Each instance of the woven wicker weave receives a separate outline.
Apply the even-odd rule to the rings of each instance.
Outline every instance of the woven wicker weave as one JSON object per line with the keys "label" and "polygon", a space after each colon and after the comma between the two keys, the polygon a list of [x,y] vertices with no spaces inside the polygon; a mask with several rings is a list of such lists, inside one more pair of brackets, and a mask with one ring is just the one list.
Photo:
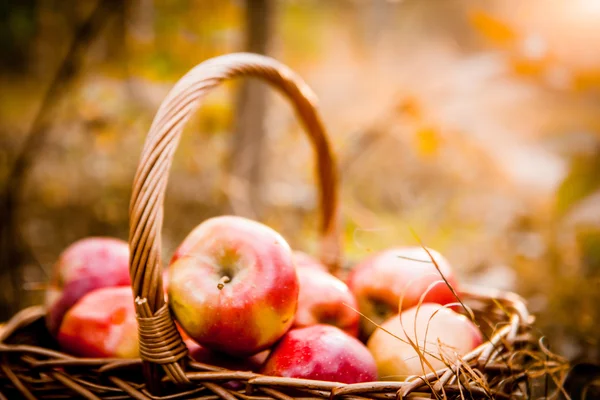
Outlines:
{"label": "woven wicker weave", "polygon": [[[534,355],[545,350],[532,333],[532,320],[522,300],[516,294],[469,287],[459,293],[461,300],[471,308],[476,320],[489,340],[466,356],[459,364],[403,382],[385,381],[351,384],[262,376],[253,372],[227,370],[191,360],[165,301],[162,283],[161,238],[164,199],[170,166],[184,125],[208,92],[227,79],[244,76],[261,78],[277,88],[290,99],[314,147],[319,181],[322,243],[320,259],[336,274],[342,259],[338,233],[337,178],[331,151],[315,105],[315,96],[302,80],[285,66],[270,58],[246,53],[237,53],[211,59],[195,67],[178,82],[164,100],[156,115],[147,138],[135,178],[130,206],[130,270],[139,326],[140,359],[83,359],[63,353],[47,331],[44,323],[45,311],[43,307],[32,307],[23,310],[11,319],[0,333],[0,400],[16,398],[39,399],[79,398],[92,399],[243,399],[344,398],[348,399],[429,398],[433,395],[448,398],[531,398],[527,383],[539,360]],[[553,363],[552,357],[547,353],[544,369]],[[236,380],[242,385],[223,384]]]}

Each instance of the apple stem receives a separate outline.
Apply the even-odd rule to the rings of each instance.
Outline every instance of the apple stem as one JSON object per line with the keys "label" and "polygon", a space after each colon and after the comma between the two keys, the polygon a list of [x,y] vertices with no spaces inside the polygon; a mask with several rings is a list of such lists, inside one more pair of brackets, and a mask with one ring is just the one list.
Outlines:
{"label": "apple stem", "polygon": [[226,276],[223,276],[220,280],[217,286],[218,289],[221,290],[223,289],[225,284],[231,281],[230,277]]}

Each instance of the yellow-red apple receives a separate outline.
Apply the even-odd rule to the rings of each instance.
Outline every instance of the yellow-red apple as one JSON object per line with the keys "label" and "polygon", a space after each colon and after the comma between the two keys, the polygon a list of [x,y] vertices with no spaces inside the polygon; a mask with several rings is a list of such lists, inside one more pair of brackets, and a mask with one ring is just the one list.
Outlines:
{"label": "yellow-red apple", "polygon": [[298,266],[297,271],[300,287],[298,301],[298,307],[293,327],[304,327],[322,323],[336,326],[352,336],[358,336],[359,316],[356,310],[357,306],[356,299],[344,282],[325,271],[307,266]]}
{"label": "yellow-red apple", "polygon": [[377,380],[377,370],[374,358],[364,344],[357,339],[347,334],[338,328],[330,325],[321,324],[308,327],[292,329],[275,345],[264,364],[261,373],[266,375],[319,380],[347,383],[354,383],[372,381]]}
{"label": "yellow-red apple", "polygon": [[65,313],[80,299],[88,293],[96,289],[105,287],[130,286],[129,263],[129,250],[128,243],[119,239],[107,237],[89,237],[74,242],[61,253],[52,270],[48,289],[46,293],[45,304],[47,309],[46,322],[48,329],[53,335],[57,333]]}
{"label": "yellow-red apple", "polygon": [[85,295],[66,312],[57,335],[57,339],[61,347],[67,352],[80,357],[121,358],[134,358],[139,356],[138,331],[132,288],[122,286],[120,287],[108,287],[96,289]]}
{"label": "yellow-red apple", "polygon": [[[425,303],[406,310],[399,315],[395,315],[382,324],[371,336],[367,345],[375,359],[381,379],[390,380],[396,379],[401,380],[407,376],[414,375],[423,375],[450,365],[482,343],[482,334],[472,321],[465,316],[438,304],[432,303]],[[422,362],[416,350],[409,342],[409,337],[429,363]]]}
{"label": "yellow-red apple", "polygon": [[168,300],[172,311],[181,327],[194,341],[210,349],[236,356],[249,356],[268,348],[276,342],[292,325],[297,307],[299,286],[291,250],[284,238],[273,229],[261,223],[237,216],[224,216],[208,219],[196,227],[183,242],[183,248],[169,268]]}
{"label": "yellow-red apple", "polygon": [[[456,298],[443,280],[427,252],[421,247],[399,247],[385,250],[377,253],[365,259],[354,267],[348,277],[347,282],[350,289],[356,297],[360,312],[379,325],[391,316],[399,313],[399,301],[402,297],[401,311],[407,309],[419,303],[421,296],[427,291],[423,301],[441,304],[456,302]],[[435,260],[441,271],[452,287],[457,288],[457,283],[453,269],[447,260],[437,251],[428,249]],[[365,342],[377,326],[362,317],[360,323],[360,336]]]}

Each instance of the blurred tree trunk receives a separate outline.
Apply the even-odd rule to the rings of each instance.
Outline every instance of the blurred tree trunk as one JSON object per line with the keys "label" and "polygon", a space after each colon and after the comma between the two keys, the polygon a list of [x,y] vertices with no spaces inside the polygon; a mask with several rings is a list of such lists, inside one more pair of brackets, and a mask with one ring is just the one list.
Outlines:
{"label": "blurred tree trunk", "polygon": [[100,0],[90,15],[77,29],[72,43],[63,61],[50,84],[21,149],[15,157],[5,184],[0,192],[0,320],[6,320],[26,304],[23,288],[23,267],[28,264],[38,264],[22,235],[19,223],[19,202],[26,180],[38,154],[43,150],[47,136],[53,124],[57,109],[62,100],[67,96],[80,72],[87,50],[110,18],[122,10],[123,1],[115,0]]}
{"label": "blurred tree trunk", "polygon": [[[242,84],[238,93],[235,120],[236,127],[233,139],[229,176],[228,195],[230,204],[236,214],[252,218],[260,218],[263,211],[263,202],[261,198],[264,184],[262,159],[264,154],[265,144],[267,99],[268,89],[264,83],[253,80],[245,80]],[[246,38],[245,51],[267,55],[270,49],[274,16],[274,0],[246,0],[245,33]]]}

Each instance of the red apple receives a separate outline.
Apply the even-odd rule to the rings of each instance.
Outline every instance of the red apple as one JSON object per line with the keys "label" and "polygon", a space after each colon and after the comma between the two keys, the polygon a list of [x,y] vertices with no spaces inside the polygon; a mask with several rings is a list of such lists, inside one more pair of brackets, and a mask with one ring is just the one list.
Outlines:
{"label": "red apple", "polygon": [[[360,312],[379,325],[391,316],[399,313],[399,302],[402,297],[401,309],[405,310],[417,304],[425,292],[424,302],[446,304],[457,301],[449,287],[446,285],[427,252],[421,247],[400,247],[386,250],[375,254],[365,259],[354,267],[348,278],[348,286],[356,297]],[[456,289],[457,283],[452,267],[446,259],[437,251],[429,249],[441,272],[452,286]],[[376,327],[365,318],[361,318],[360,325],[360,337],[365,341]]]}
{"label": "red apple", "polygon": [[214,351],[200,345],[188,337],[184,342],[188,349],[190,355],[195,361],[215,366],[232,370],[237,370],[257,372],[259,371],[262,364],[266,358],[270,350],[266,350],[250,357],[234,357],[227,354]]}
{"label": "red apple", "polygon": [[247,356],[255,354],[270,347],[291,327],[297,307],[299,286],[290,247],[281,235],[266,225],[242,217],[232,216],[223,216],[207,220],[195,228],[184,241],[184,251],[177,251],[178,257],[169,267],[169,284],[168,295],[170,307],[182,329],[196,342],[210,349],[236,356]]}
{"label": "red apple", "polygon": [[75,242],[64,250],[54,265],[48,289],[46,295],[45,304],[47,308],[46,323],[49,330],[53,335],[57,333],[65,313],[82,297],[93,290],[105,287],[130,286],[129,263],[129,250],[128,243],[119,239],[104,237],[89,237]]}
{"label": "red apple", "polygon": [[373,381],[377,379],[377,369],[373,357],[365,346],[357,339],[345,333],[338,328],[330,325],[321,324],[303,328],[292,329],[275,345],[262,368],[261,373],[266,375],[329,381],[345,383],[353,383]]}
{"label": "red apple", "polygon": [[[222,353],[212,351],[198,344],[188,337],[185,342],[191,357],[194,361],[230,370],[258,372],[269,353],[269,349],[247,358],[238,358]],[[231,390],[239,390],[244,388],[245,384],[239,381],[232,380],[223,383],[224,387]]]}
{"label": "red apple", "polygon": [[328,268],[318,260],[312,256],[302,251],[296,250],[293,254],[295,265],[298,267],[308,267],[328,272]]}
{"label": "red apple", "polygon": [[[399,315],[393,316],[382,324],[382,329],[378,328],[371,336],[367,345],[376,361],[379,375],[382,379],[401,379],[411,375],[423,375],[445,367],[447,363],[451,364],[478,346],[483,342],[482,334],[472,321],[463,315],[443,306],[433,303],[427,303],[406,310]],[[409,337],[417,346],[430,364],[422,363],[415,348],[408,341]],[[384,329],[394,334],[397,338],[384,331]]]}
{"label": "red apple", "polygon": [[139,357],[138,328],[135,311],[133,293],[130,287],[120,286],[122,287],[109,287],[93,290],[84,296],[66,312],[58,333],[57,338],[60,345],[66,352],[82,357],[134,358]]}
{"label": "red apple", "polygon": [[358,306],[354,297],[345,283],[327,272],[310,267],[297,267],[297,271],[300,287],[298,301],[298,307],[293,327],[304,327],[322,323],[336,326],[352,336],[357,336],[360,317],[356,310]]}
{"label": "red apple", "polygon": [[268,349],[252,356],[243,358],[230,356],[230,355],[211,350],[198,344],[186,334],[176,321],[175,324],[188,350],[190,357],[195,361],[223,368],[235,370],[241,370],[257,372],[269,353]]}

